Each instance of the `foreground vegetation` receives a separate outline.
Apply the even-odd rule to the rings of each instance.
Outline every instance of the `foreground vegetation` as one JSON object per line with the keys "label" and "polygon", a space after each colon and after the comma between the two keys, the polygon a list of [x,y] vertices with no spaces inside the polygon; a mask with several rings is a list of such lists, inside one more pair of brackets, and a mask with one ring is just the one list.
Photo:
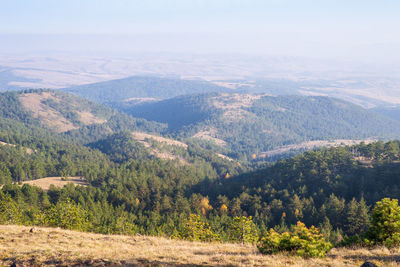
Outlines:
{"label": "foreground vegetation", "polygon": [[182,241],[159,237],[141,236],[104,235],[78,232],[51,228],[45,228],[39,227],[30,232],[31,227],[8,225],[0,225],[0,265],[21,264],[25,266],[36,265],[80,265],[91,264],[95,266],[119,266],[132,264],[134,266],[277,266],[360,266],[365,261],[373,262],[379,266],[397,266],[397,262],[400,258],[400,249],[389,250],[382,247],[376,247],[371,249],[361,248],[345,249],[347,248],[332,249],[324,259],[314,258],[305,259],[300,257],[283,254],[273,255],[266,255],[260,254],[254,245],[249,245],[222,243],[206,243]]}

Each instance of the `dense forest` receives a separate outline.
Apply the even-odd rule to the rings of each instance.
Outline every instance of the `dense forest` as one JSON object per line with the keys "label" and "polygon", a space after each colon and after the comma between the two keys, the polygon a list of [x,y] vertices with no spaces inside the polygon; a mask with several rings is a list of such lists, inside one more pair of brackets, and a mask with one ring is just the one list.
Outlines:
{"label": "dense forest", "polygon": [[[63,154],[55,147],[51,148],[52,154],[34,152],[31,161],[23,159],[28,157],[21,147],[1,146],[2,163],[0,176],[4,184],[1,195],[4,204],[13,209],[2,207],[2,221],[10,223],[41,224],[40,216],[52,207],[62,209],[56,205],[67,205],[79,210],[85,224],[83,230],[105,233],[136,233],[171,236],[183,231],[185,220],[192,214],[198,214],[214,228],[222,240],[230,240],[227,229],[235,216],[251,216],[258,230],[262,232],[271,227],[283,231],[298,221],[302,221],[307,225],[317,225],[335,243],[344,237],[362,233],[368,229],[370,206],[383,197],[398,198],[397,180],[400,176],[399,159],[399,142],[393,141],[386,143],[379,142],[371,144],[318,150],[275,163],[260,170],[235,176],[219,175],[213,167],[206,169],[201,166],[188,165],[181,166],[157,159],[140,158],[136,160],[116,157],[114,162],[98,150],[63,148]],[[85,177],[91,184],[87,187],[69,185],[62,189],[53,187],[48,191],[26,185],[10,184],[10,181],[19,181],[22,172],[26,180],[46,175],[77,175]],[[13,166],[22,166],[20,172]],[[52,160],[42,162],[43,158]]]}
{"label": "dense forest", "polygon": [[[253,154],[257,155],[280,146],[315,140],[386,138],[390,139],[397,138],[400,131],[400,126],[398,122],[374,112],[341,100],[325,97],[283,96],[275,96],[242,94],[211,93],[186,96],[182,96],[158,102],[141,104],[130,107],[120,107],[123,112],[152,121],[168,124],[168,128],[164,131],[176,137],[185,138],[197,137],[201,133],[226,143],[225,148],[229,149],[228,156],[243,160],[250,159]],[[216,149],[222,145],[217,145]]]}
{"label": "dense forest", "polygon": [[372,109],[372,110],[376,112],[384,115],[393,119],[393,120],[400,121],[400,107],[399,105],[395,105],[393,106],[388,107],[384,106],[379,106]]}

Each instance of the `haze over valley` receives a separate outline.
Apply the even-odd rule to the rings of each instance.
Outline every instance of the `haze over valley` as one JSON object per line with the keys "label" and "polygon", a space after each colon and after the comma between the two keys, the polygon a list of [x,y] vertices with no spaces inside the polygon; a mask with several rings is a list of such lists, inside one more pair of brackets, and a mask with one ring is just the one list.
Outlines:
{"label": "haze over valley", "polygon": [[0,2],[0,265],[11,266],[376,266],[397,266],[400,258],[400,38],[398,33],[400,2],[393,0],[330,0],[317,2],[310,0],[165,0],[9,1]]}

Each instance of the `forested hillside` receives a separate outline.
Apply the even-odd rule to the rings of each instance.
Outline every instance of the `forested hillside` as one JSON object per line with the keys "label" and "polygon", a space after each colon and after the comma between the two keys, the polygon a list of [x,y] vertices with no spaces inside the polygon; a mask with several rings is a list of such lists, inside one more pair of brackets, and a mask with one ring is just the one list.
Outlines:
{"label": "forested hillside", "polygon": [[163,78],[148,76],[134,76],[132,77],[85,85],[76,86],[63,89],[63,91],[69,92],[93,101],[97,103],[101,103],[111,105],[129,104],[130,101],[136,102],[141,99],[144,100],[156,100],[169,98],[181,95],[198,93],[213,92],[223,92],[230,91],[230,89],[204,81],[188,80],[184,80],[176,78]]}
{"label": "forested hillside", "polygon": [[149,122],[143,119],[137,119],[122,113],[115,112],[109,108],[63,92],[50,90],[26,90],[15,92],[6,92],[0,94],[0,119],[8,119],[17,122],[22,123],[27,127],[40,127],[48,130],[50,134],[59,133],[59,137],[63,136],[68,139],[76,143],[86,143],[95,141],[108,135],[116,132],[125,131],[161,132],[166,126],[155,122]]}
{"label": "forested hillside", "polygon": [[378,107],[371,109],[376,112],[384,115],[393,119],[393,120],[400,121],[400,106],[391,106],[387,107],[385,106],[382,106]]}
{"label": "forested hillside", "polygon": [[229,156],[244,159],[249,158],[253,155],[259,156],[262,152],[270,150],[279,146],[315,140],[395,138],[400,136],[400,123],[389,118],[345,101],[326,97],[284,96],[271,96],[263,94],[244,94],[212,93],[187,96],[182,96],[154,103],[146,103],[127,108],[122,108],[122,110],[137,117],[168,124],[168,132],[178,137],[195,138],[205,140],[230,150]]}
{"label": "forested hillside", "polygon": [[[90,183],[89,187],[80,187],[68,186],[62,189],[52,188],[48,191],[33,187],[8,184],[10,180],[17,180],[19,176],[13,171],[14,161],[30,158],[21,151],[17,155],[17,147],[0,147],[1,155],[3,161],[1,177],[4,184],[0,194],[0,204],[9,208],[0,210],[1,222],[48,225],[57,225],[68,228],[107,233],[136,233],[171,236],[183,232],[190,214],[200,214],[202,219],[208,222],[222,240],[230,240],[229,228],[235,216],[251,216],[258,230],[262,232],[271,227],[281,231],[300,220],[309,225],[319,225],[330,241],[337,242],[346,235],[350,236],[363,233],[369,226],[369,211],[372,204],[383,197],[399,198],[398,191],[400,172],[399,141],[393,141],[388,143],[379,142],[367,145],[363,144],[356,146],[325,149],[305,153],[287,160],[283,160],[261,170],[240,175],[221,175],[211,165],[175,165],[170,162],[153,159],[108,160],[106,155],[96,151],[67,149],[61,151],[53,148],[48,149],[57,153],[35,152],[41,158],[55,158],[50,162],[45,162],[44,170],[64,170],[68,176],[74,169],[77,174],[87,178]],[[73,226],[51,221],[50,209],[64,210],[66,206],[77,211]]]}

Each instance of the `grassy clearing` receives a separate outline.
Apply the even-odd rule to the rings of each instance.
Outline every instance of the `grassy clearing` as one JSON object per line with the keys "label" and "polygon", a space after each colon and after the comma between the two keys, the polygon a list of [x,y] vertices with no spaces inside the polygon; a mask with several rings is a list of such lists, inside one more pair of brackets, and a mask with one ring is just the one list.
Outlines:
{"label": "grassy clearing", "polygon": [[36,186],[41,188],[44,190],[48,190],[50,187],[50,185],[54,185],[55,187],[59,187],[61,188],[70,183],[74,184],[75,185],[86,186],[88,185],[87,181],[84,180],[79,177],[68,177],[64,181],[62,177],[47,177],[45,178],[21,182],[23,183],[21,184],[28,184],[32,186]]}
{"label": "grassy clearing", "polygon": [[189,242],[158,237],[105,235],[70,231],[54,228],[37,228],[31,233],[31,227],[8,225],[0,225],[0,264],[9,265],[16,263],[25,266],[51,265],[56,266],[84,265],[105,266],[360,266],[366,260],[373,262],[381,266],[399,266],[396,261],[400,261],[400,249],[390,251],[384,248],[366,249],[333,249],[325,259],[305,259],[283,255],[261,255],[254,246],[247,245]]}

